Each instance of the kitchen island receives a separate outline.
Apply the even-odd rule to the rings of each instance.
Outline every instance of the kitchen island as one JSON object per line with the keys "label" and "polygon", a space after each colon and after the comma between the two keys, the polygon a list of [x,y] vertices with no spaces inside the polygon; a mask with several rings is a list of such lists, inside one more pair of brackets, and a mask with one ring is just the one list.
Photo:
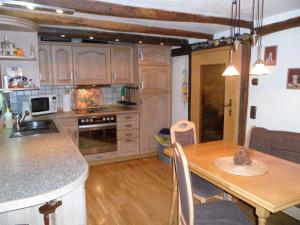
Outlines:
{"label": "kitchen island", "polygon": [[0,225],[21,224],[25,224],[44,225],[43,215],[39,211],[39,207],[52,200],[62,201],[62,205],[55,210],[57,224],[62,225],[72,224],[73,225],[86,225],[86,219],[85,192],[84,185],[88,175],[88,165],[73,142],[64,129],[55,119],[54,121],[60,133],[43,134],[18,138],[9,138],[11,130],[1,128],[0,131],[0,219]]}

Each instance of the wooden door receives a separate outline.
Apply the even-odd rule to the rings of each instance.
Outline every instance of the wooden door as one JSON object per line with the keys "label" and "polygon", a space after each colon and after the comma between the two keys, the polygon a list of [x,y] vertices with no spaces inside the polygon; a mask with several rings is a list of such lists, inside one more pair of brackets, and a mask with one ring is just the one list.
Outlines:
{"label": "wooden door", "polygon": [[53,83],[52,65],[51,56],[51,49],[49,45],[39,45],[38,48],[39,48],[38,53],[39,70],[40,76],[40,84],[43,85],[52,85]]}
{"label": "wooden door", "polygon": [[52,58],[53,72],[53,83],[56,85],[69,85],[73,84],[73,69],[72,54],[72,50],[71,46],[66,46],[54,45],[52,46],[51,47]]}
{"label": "wooden door", "polygon": [[152,93],[157,92],[155,93],[164,92],[169,92],[170,90],[170,82],[171,84],[170,77],[170,67],[168,66],[140,66],[139,69],[140,91],[143,93]]}
{"label": "wooden door", "polygon": [[166,128],[170,127],[170,93],[161,93],[159,94],[146,94],[142,95],[141,99],[140,112],[141,110],[140,117],[140,135],[141,139],[140,146],[140,152],[143,154],[148,153],[152,153],[157,152],[157,143],[154,137],[162,128]]}
{"label": "wooden door", "polygon": [[[201,128],[206,124],[201,123],[202,114],[203,108],[202,102],[208,99],[203,99],[201,85],[201,76],[205,74],[205,67],[209,65],[213,67],[216,65],[220,66],[218,69],[221,77],[222,73],[219,68],[221,67],[225,68],[229,61],[229,50],[228,46],[223,48],[197,51],[192,54],[192,74],[191,97],[191,120],[195,123],[198,136],[200,141],[202,136],[201,130],[206,129],[206,127]],[[237,143],[238,141],[239,122],[240,100],[240,90],[241,76],[225,77],[225,93],[219,93],[224,96],[223,112],[224,116],[223,131],[223,139],[230,142]],[[240,47],[238,51],[233,54],[233,63],[237,70],[241,72],[242,47]],[[231,100],[231,105],[229,108],[228,106]],[[218,88],[215,88],[216,93],[217,92]]]}
{"label": "wooden door", "polygon": [[171,57],[170,49],[169,47],[161,46],[145,45],[141,45],[137,47],[138,55],[138,64],[141,65],[170,65],[170,61]]}
{"label": "wooden door", "polygon": [[115,84],[131,84],[134,82],[133,63],[133,48],[130,46],[116,46],[111,49],[111,57],[112,83]]}
{"label": "wooden door", "polygon": [[73,47],[73,53],[74,75],[74,83],[80,85],[103,84],[110,84],[111,82],[110,56],[110,47]]}

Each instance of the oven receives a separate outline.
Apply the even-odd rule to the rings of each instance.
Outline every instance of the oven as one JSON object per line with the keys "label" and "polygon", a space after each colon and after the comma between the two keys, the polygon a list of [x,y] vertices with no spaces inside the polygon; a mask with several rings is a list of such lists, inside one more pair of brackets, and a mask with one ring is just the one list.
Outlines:
{"label": "oven", "polygon": [[83,117],[78,120],[79,136],[79,149],[81,153],[85,156],[98,155],[103,153],[116,152],[117,150],[117,134],[116,115],[106,115],[104,116],[95,116]]}

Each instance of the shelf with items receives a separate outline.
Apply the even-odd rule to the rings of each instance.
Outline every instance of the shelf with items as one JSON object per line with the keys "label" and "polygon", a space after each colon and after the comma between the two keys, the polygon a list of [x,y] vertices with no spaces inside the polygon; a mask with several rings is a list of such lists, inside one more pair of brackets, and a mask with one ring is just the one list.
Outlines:
{"label": "shelf with items", "polygon": [[20,91],[33,90],[37,90],[40,88],[36,87],[28,87],[26,88],[0,88],[0,92],[5,92]]}
{"label": "shelf with items", "polygon": [[35,61],[37,60],[36,57],[28,56],[8,56],[0,55],[0,60],[16,60],[31,61]]}

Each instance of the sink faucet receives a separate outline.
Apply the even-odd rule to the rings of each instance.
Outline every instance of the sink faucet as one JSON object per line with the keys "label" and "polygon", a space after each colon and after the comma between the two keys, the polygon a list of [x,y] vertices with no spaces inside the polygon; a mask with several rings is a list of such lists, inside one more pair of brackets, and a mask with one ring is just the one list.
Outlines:
{"label": "sink faucet", "polygon": [[21,114],[17,114],[15,118],[15,122],[16,130],[19,131],[20,129],[20,124],[22,124],[24,122],[25,118],[25,117],[29,115],[29,111],[28,113],[27,109],[21,117]]}

